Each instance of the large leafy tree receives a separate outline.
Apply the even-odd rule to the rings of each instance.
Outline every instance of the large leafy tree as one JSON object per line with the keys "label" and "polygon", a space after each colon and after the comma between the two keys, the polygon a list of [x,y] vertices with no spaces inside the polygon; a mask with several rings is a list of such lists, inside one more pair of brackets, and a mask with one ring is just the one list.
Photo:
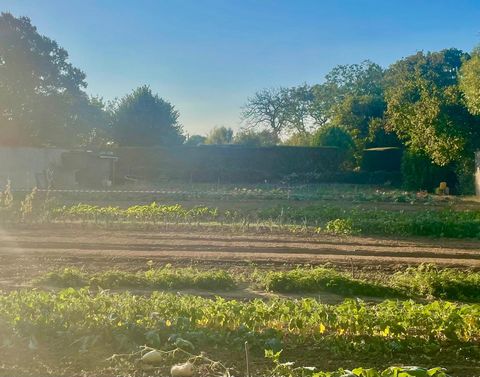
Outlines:
{"label": "large leafy tree", "polygon": [[383,98],[383,70],[379,65],[367,60],[359,64],[341,65],[334,67],[325,77],[324,83],[315,85],[311,89],[313,94],[312,103],[310,111],[317,125],[320,126],[332,121],[336,114],[338,108],[344,101],[352,98],[368,96],[376,100]]}
{"label": "large leafy tree", "polygon": [[73,66],[68,60],[68,53],[53,40],[38,33],[28,17],[15,18],[11,13],[1,13],[0,18],[0,143],[10,145],[49,145],[66,146],[75,145],[78,140],[91,132],[92,124],[103,117],[102,109],[92,105],[84,90],[87,86],[84,73]]}
{"label": "large leafy tree", "polygon": [[443,51],[425,53],[421,52],[398,61],[389,68],[386,77],[387,126],[390,130],[394,131],[410,150],[424,153],[436,164],[442,166],[472,158],[473,150],[479,145],[480,127],[480,118],[471,114],[465,105],[458,84],[458,75],[463,61],[468,58],[468,54],[456,49],[448,49]]}
{"label": "large leafy tree", "polygon": [[141,86],[129,94],[124,97],[115,104],[112,111],[112,125],[113,135],[115,140],[119,146],[139,146],[143,147],[176,145],[183,143],[184,139],[182,128],[178,121],[179,113],[172,104],[153,93],[148,86]]}
{"label": "large leafy tree", "polygon": [[466,104],[470,112],[475,115],[480,115],[480,47],[477,47],[472,53],[471,58],[463,63],[460,69],[460,89],[462,90]]}
{"label": "large leafy tree", "polygon": [[366,144],[387,143],[394,142],[385,138],[382,126],[386,106],[384,98],[384,71],[380,66],[369,61],[365,61],[359,64],[345,65],[339,65],[326,75],[324,83],[313,86],[311,90],[313,98],[310,107],[310,114],[319,128],[328,124],[339,125],[349,132],[356,142],[358,149],[362,149]]}

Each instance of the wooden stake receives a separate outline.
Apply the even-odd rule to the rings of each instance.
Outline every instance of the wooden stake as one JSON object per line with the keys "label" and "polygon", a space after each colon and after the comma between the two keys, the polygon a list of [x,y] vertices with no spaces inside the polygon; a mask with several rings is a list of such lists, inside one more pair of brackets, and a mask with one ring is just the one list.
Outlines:
{"label": "wooden stake", "polygon": [[246,367],[247,377],[251,377],[250,374],[249,358],[248,341],[245,341],[245,351]]}

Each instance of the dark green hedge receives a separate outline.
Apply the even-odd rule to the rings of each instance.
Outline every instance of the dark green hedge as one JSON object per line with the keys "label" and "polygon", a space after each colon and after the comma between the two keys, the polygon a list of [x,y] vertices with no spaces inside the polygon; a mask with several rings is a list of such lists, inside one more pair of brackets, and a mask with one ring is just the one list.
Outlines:
{"label": "dark green hedge", "polygon": [[408,151],[404,154],[402,161],[402,175],[404,183],[404,187],[409,190],[425,190],[433,192],[435,188],[439,186],[440,182],[445,181],[453,194],[458,190],[458,180],[453,166],[444,166],[444,167],[433,164],[430,158],[428,158],[425,154]]}
{"label": "dark green hedge", "polygon": [[390,172],[395,171],[400,171],[403,152],[402,148],[394,147],[385,147],[383,148],[375,148],[365,149],[363,153],[361,169],[363,171],[371,172],[378,171],[386,171]]}
{"label": "dark green hedge", "polygon": [[114,151],[115,155],[119,157],[117,176],[121,177],[127,175],[147,179],[153,179],[164,177],[169,179],[188,180],[199,182],[258,182],[266,180],[273,181],[281,179],[285,176],[294,173],[298,174],[336,172],[343,161],[343,153],[336,148],[326,147],[292,147],[286,146],[264,147],[257,148],[253,147],[227,145],[225,146],[189,146],[146,148],[119,148]]}

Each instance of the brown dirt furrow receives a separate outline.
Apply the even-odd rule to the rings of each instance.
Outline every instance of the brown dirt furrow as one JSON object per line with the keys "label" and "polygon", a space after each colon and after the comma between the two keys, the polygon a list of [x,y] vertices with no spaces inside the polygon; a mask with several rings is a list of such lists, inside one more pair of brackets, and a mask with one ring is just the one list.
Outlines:
{"label": "brown dirt furrow", "polygon": [[171,263],[175,265],[195,265],[208,267],[233,268],[255,264],[261,267],[284,268],[302,264],[318,265],[328,262],[346,268],[392,270],[408,265],[424,263],[434,263],[444,266],[467,267],[480,270],[480,242],[472,240],[396,239],[392,240],[368,237],[339,237],[323,235],[309,236],[266,234],[219,234],[204,232],[182,232],[112,231],[68,228],[64,229],[58,227],[53,229],[37,228],[15,230],[7,229],[0,230],[0,288],[23,284],[39,274],[67,266],[75,266],[95,270],[118,268],[132,270],[144,269],[147,261],[152,260],[156,263]]}

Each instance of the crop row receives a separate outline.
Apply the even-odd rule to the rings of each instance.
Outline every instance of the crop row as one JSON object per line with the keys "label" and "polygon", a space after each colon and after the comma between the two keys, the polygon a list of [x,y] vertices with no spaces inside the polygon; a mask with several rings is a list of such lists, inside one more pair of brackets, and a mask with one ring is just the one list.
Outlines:
{"label": "crop row", "polygon": [[273,292],[289,292],[293,293],[312,292],[330,292],[344,296],[355,296],[440,299],[445,299],[472,302],[480,302],[480,273],[469,271],[459,271],[455,269],[441,269],[433,265],[423,265],[398,272],[390,276],[366,276],[355,278],[350,274],[326,267],[306,268],[297,268],[293,270],[264,272],[256,270],[251,273],[234,275],[224,270],[213,270],[203,271],[192,268],[173,268],[168,265],[161,268],[151,268],[145,271],[133,272],[110,270],[90,274],[79,269],[69,268],[44,274],[35,280],[36,284],[63,288],[74,287],[99,287],[105,289],[130,288],[147,289],[173,289],[196,288],[222,291],[236,288],[240,279],[247,282],[254,288],[258,288]]}
{"label": "crop row", "polygon": [[41,285],[64,287],[83,287],[88,286],[106,289],[127,288],[150,289],[171,289],[194,288],[206,289],[227,290],[234,288],[236,285],[234,278],[227,272],[223,270],[217,270],[201,271],[191,268],[186,268],[174,269],[168,265],[164,267],[155,269],[151,268],[146,271],[140,272],[130,272],[115,270],[111,270],[90,274],[78,269],[72,268],[66,268],[60,271],[56,271],[50,272],[35,279],[35,283]]}
{"label": "crop row", "polygon": [[160,224],[222,224],[241,225],[246,230],[252,226],[278,228],[294,231],[325,232],[341,234],[376,234],[397,236],[404,235],[447,237],[459,238],[480,237],[480,211],[467,210],[459,211],[450,209],[436,210],[412,211],[369,209],[359,207],[347,208],[336,207],[329,205],[291,206],[281,206],[251,210],[234,209],[221,211],[216,208],[201,206],[187,208],[179,204],[169,205],[162,205],[155,203],[148,205],[137,205],[126,208],[81,204],[51,208],[50,203],[36,200],[36,192],[31,192],[17,209],[9,199],[7,205],[0,205],[0,220],[10,222],[48,221],[61,222],[80,222],[109,224],[114,223],[124,223],[142,226]]}
{"label": "crop row", "polygon": [[[433,355],[451,350],[459,360],[480,357],[480,304],[461,305],[437,301],[422,305],[411,301],[387,301],[374,305],[356,300],[347,300],[337,305],[327,305],[313,299],[292,300],[276,299],[267,302],[259,300],[244,302],[219,298],[209,299],[196,296],[182,296],[155,292],[149,297],[132,295],[127,293],[115,294],[102,293],[92,294],[86,290],[76,290],[72,288],[58,293],[35,291],[16,291],[0,296],[0,334],[5,345],[29,348],[48,348],[51,353],[70,351],[74,356],[80,351],[85,353],[96,344],[101,344],[103,352],[124,352],[136,349],[143,344],[159,348],[168,346],[167,340],[180,336],[198,349],[204,349],[228,346],[232,351],[239,352],[247,340],[255,350],[271,349],[276,352],[283,348],[305,348],[307,344],[313,350],[324,349],[339,354],[354,352],[374,354],[411,354],[417,352]],[[98,357],[108,356],[100,353]]]}
{"label": "crop row", "polygon": [[135,206],[124,209],[116,207],[102,207],[80,204],[75,206],[59,208],[53,211],[53,219],[58,220],[107,222],[146,222],[157,223],[166,222],[181,223],[206,222],[255,224],[268,223],[278,226],[293,225],[300,225],[312,227],[318,231],[325,231],[343,234],[357,234],[412,235],[447,237],[459,238],[480,236],[480,211],[428,210],[420,212],[387,211],[375,209],[371,210],[359,208],[345,209],[328,206],[286,207],[281,207],[244,212],[237,210],[230,210],[220,211],[216,208],[204,207],[196,207],[188,209],[180,205],[159,205],[153,202],[151,205]]}

